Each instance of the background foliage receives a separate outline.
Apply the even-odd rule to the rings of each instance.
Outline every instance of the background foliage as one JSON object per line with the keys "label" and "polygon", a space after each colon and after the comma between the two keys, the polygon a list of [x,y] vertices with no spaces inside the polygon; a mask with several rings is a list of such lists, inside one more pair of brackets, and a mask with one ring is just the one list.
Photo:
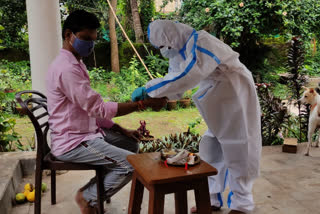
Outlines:
{"label": "background foliage", "polygon": [[320,19],[318,18],[320,13],[319,1],[315,0],[294,0],[274,0],[270,1],[266,0],[260,0],[254,1],[248,0],[238,1],[216,0],[206,1],[208,0],[189,0],[184,2],[180,12],[181,21],[189,24],[198,30],[204,29],[215,36],[221,39],[240,53],[240,58],[248,67],[254,71],[261,65],[269,49],[262,43],[263,38],[281,34],[289,38],[293,35],[298,35],[307,40],[314,36],[319,36]]}
{"label": "background foliage", "polygon": [[26,48],[26,43],[28,39],[27,32],[27,28],[26,26],[27,22],[26,9],[26,5],[25,1],[15,0],[0,0],[0,22],[4,30],[0,30],[0,39],[3,40],[2,45],[7,48],[11,47],[12,48]]}

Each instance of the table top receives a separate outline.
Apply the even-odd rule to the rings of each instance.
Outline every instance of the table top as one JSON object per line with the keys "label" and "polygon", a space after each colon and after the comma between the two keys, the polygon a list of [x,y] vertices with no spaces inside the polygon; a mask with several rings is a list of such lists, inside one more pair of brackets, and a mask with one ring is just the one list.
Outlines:
{"label": "table top", "polygon": [[219,172],[216,169],[204,161],[203,160],[198,164],[194,166],[189,166],[187,171],[184,167],[176,166],[170,166],[166,167],[164,163],[161,160],[159,151],[154,153],[147,153],[132,155],[128,155],[127,159],[139,175],[149,184],[160,184],[181,181],[190,180],[199,178],[203,178],[205,176],[210,176],[215,175]]}

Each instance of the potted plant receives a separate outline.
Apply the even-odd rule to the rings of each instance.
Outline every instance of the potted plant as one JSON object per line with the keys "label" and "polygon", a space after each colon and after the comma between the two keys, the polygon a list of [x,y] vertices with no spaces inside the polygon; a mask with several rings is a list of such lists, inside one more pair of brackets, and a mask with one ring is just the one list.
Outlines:
{"label": "potted plant", "polygon": [[154,138],[151,134],[150,136],[150,132],[151,131],[147,130],[146,125],[146,121],[142,120],[140,122],[140,126],[137,130],[140,134],[142,137],[143,138],[139,140],[144,143],[146,142],[153,141],[154,139]]}
{"label": "potted plant", "polygon": [[191,102],[192,90],[189,90],[185,92],[182,99],[180,101],[179,99],[179,104],[182,108],[186,108],[190,107]]}
{"label": "potted plant", "polygon": [[177,101],[175,100],[169,100],[167,104],[167,110],[172,111],[170,110],[175,110],[177,107]]}

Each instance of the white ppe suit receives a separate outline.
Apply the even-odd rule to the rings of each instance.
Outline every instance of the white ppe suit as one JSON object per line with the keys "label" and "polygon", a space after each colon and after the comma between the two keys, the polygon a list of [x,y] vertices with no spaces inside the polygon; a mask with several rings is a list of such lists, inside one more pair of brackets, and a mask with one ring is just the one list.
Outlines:
{"label": "white ppe suit", "polygon": [[211,204],[218,207],[223,205],[221,194],[228,183],[231,191],[228,198],[228,204],[231,209],[247,212],[253,211],[254,205],[252,195],[252,188],[253,182],[259,175],[259,168],[261,149],[260,108],[254,83],[251,73],[238,59],[239,55],[228,46],[218,39],[204,31],[196,31],[187,25],[167,20],[157,20],[150,24],[148,30],[148,37],[152,45],[156,47],[170,47],[179,53],[169,59],[169,72],[165,77],[152,80],[146,84],[146,91],[150,97],[167,97],[171,99],[179,99],[185,91],[200,86],[192,98],[208,127],[208,131],[204,135],[200,145],[200,157],[218,170],[218,175],[209,177],[209,185]]}

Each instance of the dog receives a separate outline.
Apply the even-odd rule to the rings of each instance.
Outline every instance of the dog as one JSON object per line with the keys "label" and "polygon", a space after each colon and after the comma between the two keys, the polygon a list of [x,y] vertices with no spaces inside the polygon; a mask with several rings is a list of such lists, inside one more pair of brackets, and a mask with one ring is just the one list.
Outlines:
{"label": "dog", "polygon": [[[317,127],[320,127],[320,95],[318,94],[318,90],[313,88],[309,88],[303,87],[304,91],[302,97],[298,100],[302,103],[306,104],[310,104],[310,113],[309,118],[308,137],[308,142],[306,151],[305,155],[309,157],[310,146],[312,146],[312,136],[315,131]],[[316,147],[320,147],[319,146],[320,137],[319,137],[317,142],[316,143]]]}

